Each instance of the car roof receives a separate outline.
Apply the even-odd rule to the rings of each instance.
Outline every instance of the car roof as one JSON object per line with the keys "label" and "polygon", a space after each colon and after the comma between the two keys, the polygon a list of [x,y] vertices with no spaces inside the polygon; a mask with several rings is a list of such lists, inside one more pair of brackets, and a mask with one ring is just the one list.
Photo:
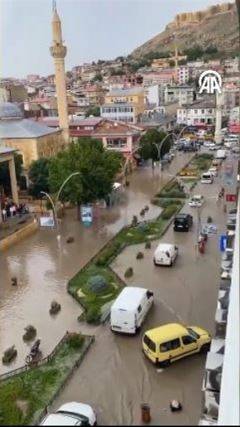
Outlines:
{"label": "car roof", "polygon": [[191,214],[185,213],[180,213],[176,215],[175,218],[185,218],[189,216]]}
{"label": "car roof", "polygon": [[146,294],[147,290],[146,288],[135,287],[131,287],[127,286],[121,292],[115,301],[112,306],[112,309],[120,309],[130,311],[137,309],[138,306],[140,301],[143,297]]}
{"label": "car roof", "polygon": [[191,199],[195,198],[193,199],[201,199],[204,197],[202,195],[198,194],[197,195],[193,195],[191,198]]}
{"label": "car roof", "polygon": [[173,339],[180,335],[185,334],[186,334],[186,327],[180,324],[176,323],[169,323],[171,324],[166,324],[156,328],[149,330],[145,333],[148,337],[154,341],[160,342],[164,342],[164,341]]}
{"label": "car roof", "polygon": [[167,251],[172,249],[175,245],[174,244],[166,243],[159,243],[159,244],[156,249],[157,250]]}
{"label": "car roof", "polygon": [[71,426],[80,425],[82,424],[80,420],[69,415],[55,413],[47,416],[46,417],[42,422],[41,425],[50,426]]}

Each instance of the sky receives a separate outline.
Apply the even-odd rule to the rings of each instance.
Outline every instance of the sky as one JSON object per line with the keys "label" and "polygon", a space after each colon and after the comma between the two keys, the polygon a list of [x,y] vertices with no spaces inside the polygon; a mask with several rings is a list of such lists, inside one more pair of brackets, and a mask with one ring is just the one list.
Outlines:
{"label": "sky", "polygon": [[[214,4],[226,2],[228,0],[56,0],[58,10],[62,23],[63,38],[68,49],[66,60],[66,70],[70,70],[74,66],[86,62],[95,61],[99,59],[113,59],[121,55],[126,55],[139,46],[163,30],[168,23],[173,20],[177,13],[200,10]],[[42,76],[54,73],[53,63],[49,50],[51,43],[51,28],[52,0],[0,0],[0,76],[22,78],[29,74],[38,74]]]}

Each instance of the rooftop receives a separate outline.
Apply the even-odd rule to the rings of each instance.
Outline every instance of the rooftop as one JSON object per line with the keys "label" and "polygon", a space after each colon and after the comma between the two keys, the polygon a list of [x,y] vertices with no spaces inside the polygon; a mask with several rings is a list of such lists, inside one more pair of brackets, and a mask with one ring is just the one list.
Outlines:
{"label": "rooftop", "polygon": [[144,91],[142,87],[133,87],[135,88],[119,89],[115,89],[110,91],[107,95],[108,96],[128,96],[142,94],[144,93]]}
{"label": "rooftop", "polygon": [[42,123],[41,122],[29,119],[14,120],[10,120],[4,119],[6,120],[0,120],[0,138],[5,139],[9,138],[13,139],[18,138],[36,138],[47,135],[52,134],[56,132],[56,130],[49,127]]}

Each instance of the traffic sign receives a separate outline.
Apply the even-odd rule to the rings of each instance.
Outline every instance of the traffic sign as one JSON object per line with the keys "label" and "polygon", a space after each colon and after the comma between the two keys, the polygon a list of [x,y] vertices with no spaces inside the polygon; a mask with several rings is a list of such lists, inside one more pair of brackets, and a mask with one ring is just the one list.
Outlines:
{"label": "traffic sign", "polygon": [[226,194],[226,201],[229,202],[236,202],[237,196],[236,198],[236,194]]}

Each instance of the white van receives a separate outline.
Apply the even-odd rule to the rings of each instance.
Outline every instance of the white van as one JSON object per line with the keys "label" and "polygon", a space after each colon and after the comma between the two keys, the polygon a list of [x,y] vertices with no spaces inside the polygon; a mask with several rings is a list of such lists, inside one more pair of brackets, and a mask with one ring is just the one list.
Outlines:
{"label": "white van", "polygon": [[153,260],[155,265],[165,265],[172,266],[174,262],[178,255],[178,247],[173,244],[161,243],[160,243],[156,249],[154,254],[154,258]]}
{"label": "white van", "polygon": [[215,158],[218,159],[225,159],[226,157],[226,150],[217,150]]}
{"label": "white van", "polygon": [[213,182],[213,176],[211,172],[206,172],[202,174],[201,177],[201,183],[206,184],[212,184]]}
{"label": "white van", "polygon": [[111,330],[122,333],[130,334],[134,334],[138,331],[142,324],[149,310],[153,303],[153,292],[144,288],[134,287],[125,287],[116,299],[111,308],[110,319]]}

